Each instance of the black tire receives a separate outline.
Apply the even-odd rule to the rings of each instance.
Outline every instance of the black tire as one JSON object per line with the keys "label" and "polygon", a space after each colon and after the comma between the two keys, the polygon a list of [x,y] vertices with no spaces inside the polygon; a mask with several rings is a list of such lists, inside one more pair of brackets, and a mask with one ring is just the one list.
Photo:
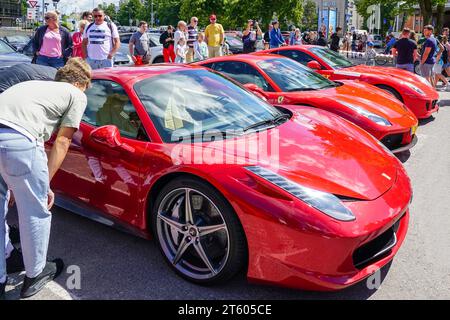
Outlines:
{"label": "black tire", "polygon": [[159,64],[164,63],[164,58],[162,57],[158,57],[156,58],[155,58],[152,64]]}
{"label": "black tire", "polygon": [[403,103],[404,102],[402,96],[394,89],[393,88],[386,85],[375,85],[379,88],[385,91],[396,98]]}
{"label": "black tire", "polygon": [[418,75],[421,75],[420,64],[417,60],[414,64],[414,73]]}
{"label": "black tire", "polygon": [[[240,222],[236,214],[231,206],[221,194],[212,186],[200,179],[185,176],[174,179],[164,186],[158,195],[152,209],[151,216],[152,230],[155,238],[158,243],[158,246],[167,264],[181,277],[191,282],[198,284],[207,286],[222,283],[228,280],[234,276],[246,265],[247,259],[247,244],[244,231]],[[229,248],[226,260],[222,265],[221,270],[213,277],[206,279],[197,279],[182,272],[172,264],[172,262],[166,254],[161,243],[159,232],[165,233],[158,226],[158,211],[164,199],[172,193],[179,189],[186,188],[200,192],[209,198],[219,210],[227,229],[229,242]]]}

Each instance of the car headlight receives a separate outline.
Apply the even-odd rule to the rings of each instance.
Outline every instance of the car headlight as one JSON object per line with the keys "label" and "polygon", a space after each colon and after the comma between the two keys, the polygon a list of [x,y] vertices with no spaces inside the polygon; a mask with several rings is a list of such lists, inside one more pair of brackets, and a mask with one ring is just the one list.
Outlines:
{"label": "car headlight", "polygon": [[270,170],[259,166],[247,166],[246,169],[251,172],[286,191],[307,204],[316,209],[337,220],[344,221],[352,221],[356,219],[352,212],[348,208],[344,206],[342,202],[339,198],[332,194],[305,187],[293,182],[290,180],[281,176]]}
{"label": "car headlight", "polygon": [[[403,82],[404,86],[405,85],[414,91],[420,94],[421,95],[425,95],[425,93],[419,88],[413,84],[412,84],[408,82]],[[425,83],[426,81],[429,86],[429,83],[425,80],[427,79],[424,79]]]}
{"label": "car headlight", "polygon": [[390,126],[392,125],[388,120],[383,117],[364,109],[353,105],[344,101],[338,101],[338,102],[344,105],[353,110],[359,114],[380,125],[385,126]]}

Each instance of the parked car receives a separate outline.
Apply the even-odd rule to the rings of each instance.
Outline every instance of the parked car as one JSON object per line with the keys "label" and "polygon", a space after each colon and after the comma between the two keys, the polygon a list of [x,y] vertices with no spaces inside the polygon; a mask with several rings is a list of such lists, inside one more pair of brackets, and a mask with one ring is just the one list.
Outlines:
{"label": "parked car", "polygon": [[373,35],[373,44],[375,48],[382,48],[383,46],[383,40],[381,36],[382,35],[375,34],[377,35]]}
{"label": "parked car", "polygon": [[395,97],[406,105],[415,115],[419,119],[427,118],[439,110],[439,93],[423,78],[410,72],[391,67],[370,66],[362,65],[355,65],[344,57],[333,51],[325,47],[302,45],[304,46],[291,46],[261,51],[261,53],[269,53],[282,55],[295,60],[315,70],[331,80],[359,80],[376,86],[384,90]]}
{"label": "parked car", "polygon": [[12,36],[7,36],[3,37],[4,42],[5,41],[18,51],[19,51],[29,42],[30,38],[30,36],[26,35],[14,35]]}
{"label": "parked car", "polygon": [[20,63],[31,63],[31,59],[28,57],[18,52],[10,45],[6,42],[4,40],[0,39],[0,68],[4,68]]}
{"label": "parked car", "polygon": [[[151,60],[151,64],[163,63],[164,62],[163,51],[163,47],[159,42],[159,40],[160,34],[156,33],[152,33],[150,32],[148,33],[150,40]],[[122,33],[121,35],[120,33],[121,49],[122,52],[122,45],[125,48],[126,45],[126,50],[126,51],[129,56],[129,52],[128,45],[130,40],[133,33]],[[125,49],[124,48],[123,50],[125,53]]]}
{"label": "parked car", "polygon": [[229,51],[234,54],[241,54],[243,51],[243,44],[242,37],[236,36],[227,35],[225,38],[225,40],[229,47]]}
{"label": "parked car", "polygon": [[[87,92],[88,104],[79,130],[76,132],[64,163],[51,183],[56,195],[57,205],[110,226],[121,228],[145,238],[154,238],[169,266],[181,277],[198,284],[214,284],[226,281],[245,267],[249,280],[312,290],[335,290],[344,288],[364,279],[391,261],[399,249],[407,233],[410,203],[412,192],[409,179],[401,163],[369,134],[358,127],[328,112],[308,107],[298,107],[298,113],[283,107],[275,108],[223,76],[195,66],[161,64],[157,66],[113,68],[94,71],[92,86]],[[51,139],[45,147],[53,147]],[[277,146],[270,147],[272,139]]]}
{"label": "parked car", "polygon": [[308,68],[288,58],[275,55],[259,54],[221,57],[207,60],[198,63],[228,76],[244,85],[248,88],[266,98],[269,103],[276,105],[304,105],[325,110],[336,114],[356,124],[370,133],[396,154],[411,148],[416,144],[417,140],[415,133],[418,125],[418,121],[414,114],[400,102],[380,89],[365,83],[357,83],[350,81],[333,82],[312,71]]}

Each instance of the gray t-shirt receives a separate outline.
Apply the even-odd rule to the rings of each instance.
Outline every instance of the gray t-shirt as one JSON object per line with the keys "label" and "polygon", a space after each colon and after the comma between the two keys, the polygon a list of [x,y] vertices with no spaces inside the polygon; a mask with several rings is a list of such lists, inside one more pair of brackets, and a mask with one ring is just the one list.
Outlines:
{"label": "gray t-shirt", "polygon": [[134,44],[134,55],[138,55],[143,56],[147,54],[149,54],[149,38],[147,33],[142,34],[142,33],[138,31],[134,33],[130,39],[130,43]]}
{"label": "gray t-shirt", "polygon": [[24,129],[33,137],[40,142],[44,142],[50,139],[53,132],[60,127],[66,127],[78,129],[87,104],[87,97],[82,91],[69,83],[48,81],[28,81],[12,86],[0,95],[0,122],[7,125],[12,124],[12,128]]}

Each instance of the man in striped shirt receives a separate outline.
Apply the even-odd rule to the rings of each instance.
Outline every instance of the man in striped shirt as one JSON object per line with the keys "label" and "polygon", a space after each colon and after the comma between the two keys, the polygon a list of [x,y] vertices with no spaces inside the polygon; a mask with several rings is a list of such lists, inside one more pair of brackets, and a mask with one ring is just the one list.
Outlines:
{"label": "man in striped shirt", "polygon": [[186,58],[186,62],[188,63],[193,62],[194,58],[194,43],[197,39],[198,33],[198,27],[197,29],[198,22],[198,18],[196,17],[192,17],[190,21],[190,23],[188,27],[188,40],[187,38],[188,52]]}

